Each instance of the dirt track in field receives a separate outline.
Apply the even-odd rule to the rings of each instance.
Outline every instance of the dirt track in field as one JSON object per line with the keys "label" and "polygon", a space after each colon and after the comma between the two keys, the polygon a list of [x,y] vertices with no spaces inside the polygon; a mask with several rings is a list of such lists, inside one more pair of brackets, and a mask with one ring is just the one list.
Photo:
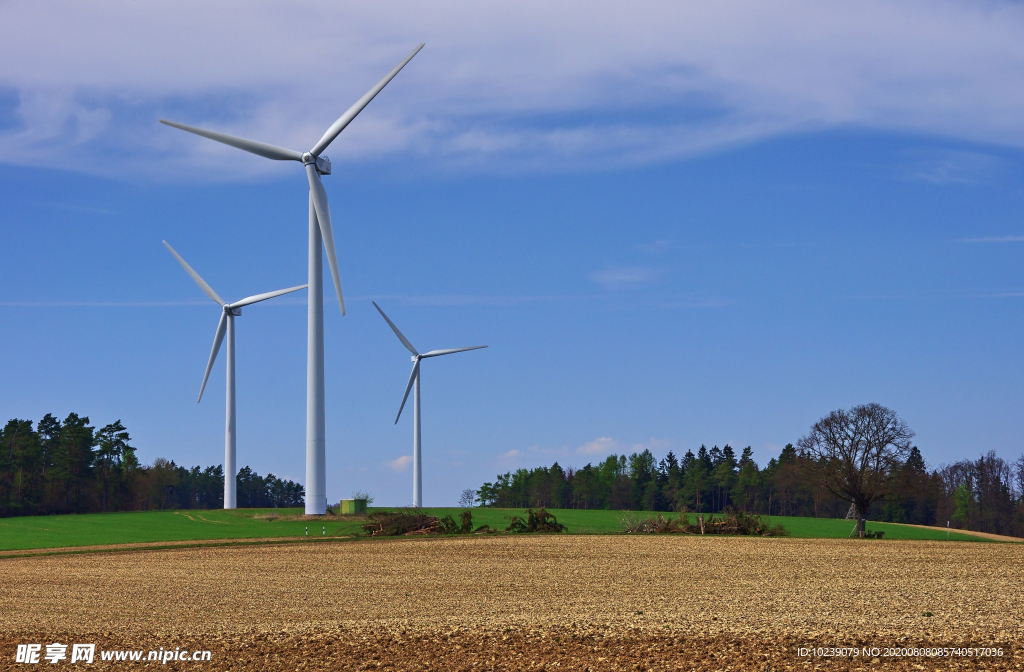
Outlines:
{"label": "dirt track in field", "polygon": [[1023,543],[1024,539],[1017,537],[960,529],[954,529],[938,526],[917,525],[900,523],[902,526],[933,530],[941,532],[953,532],[959,534],[977,537],[995,541],[1015,543]]}
{"label": "dirt track in field", "polygon": [[[1021,669],[1024,658],[1012,652],[1024,633],[1024,549],[1015,544],[644,536],[487,537],[203,548],[6,559],[0,562],[0,669],[31,669],[14,663],[16,643],[96,643],[99,649],[210,649],[214,658],[202,669],[753,669]],[[825,661],[798,657],[800,645],[901,647],[916,646],[962,647],[1002,646],[1002,658],[851,658]],[[152,669],[153,663],[112,663],[111,667]],[[170,663],[169,669],[197,668],[195,663]]]}

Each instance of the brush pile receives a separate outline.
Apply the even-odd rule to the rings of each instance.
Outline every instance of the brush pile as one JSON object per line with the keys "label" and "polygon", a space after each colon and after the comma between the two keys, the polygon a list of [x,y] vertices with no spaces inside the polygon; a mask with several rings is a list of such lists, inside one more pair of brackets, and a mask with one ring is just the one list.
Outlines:
{"label": "brush pile", "polygon": [[543,508],[535,512],[531,509],[527,509],[527,517],[525,521],[521,518],[517,516],[512,516],[510,520],[510,525],[506,528],[506,532],[519,533],[525,533],[544,532],[555,533],[567,531],[567,527],[559,523],[554,515],[549,513]]}
{"label": "brush pile", "polygon": [[780,525],[771,526],[758,515],[747,514],[741,511],[729,510],[722,516],[717,518],[712,514],[696,514],[692,523],[688,513],[682,513],[676,518],[666,518],[660,513],[654,518],[642,518],[632,513],[624,517],[623,522],[624,532],[634,534],[652,534],[665,533],[773,536],[787,536],[788,532]]}
{"label": "brush pile", "polygon": [[[461,522],[457,524],[450,514],[442,517],[432,516],[412,510],[395,512],[382,511],[369,514],[367,523],[360,526],[373,537],[390,536],[438,535],[449,534],[473,534],[472,511],[463,511],[460,516]],[[481,528],[476,531],[487,532]]]}
{"label": "brush pile", "polygon": [[438,517],[410,511],[388,512],[372,512],[368,517],[368,521],[360,527],[374,537],[383,536],[402,536],[444,534],[448,532],[448,526],[444,523],[451,521],[450,527],[456,527],[450,516],[445,516],[449,521],[444,521]]}

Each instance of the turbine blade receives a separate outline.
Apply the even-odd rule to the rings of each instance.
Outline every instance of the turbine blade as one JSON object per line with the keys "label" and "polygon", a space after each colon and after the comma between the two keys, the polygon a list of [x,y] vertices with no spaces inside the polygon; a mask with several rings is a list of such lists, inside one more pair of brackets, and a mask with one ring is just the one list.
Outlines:
{"label": "turbine blade", "polygon": [[340,279],[330,215],[327,198],[319,173],[313,163],[308,163],[306,167],[312,197],[327,257],[342,315],[346,314]]}
{"label": "turbine blade", "polygon": [[340,117],[331,126],[310,152],[314,156],[318,157],[340,133],[390,81],[425,45],[421,42],[409,55],[353,105]]}
{"label": "turbine blade", "polygon": [[407,385],[399,411],[394,424],[397,424],[398,420],[399,420],[414,382],[418,374],[420,363],[418,358],[415,362]]}
{"label": "turbine blade", "polygon": [[268,292],[248,297],[234,303],[228,305],[229,308],[239,308],[266,300],[279,296],[306,288],[309,285],[304,285]]}
{"label": "turbine blade", "polygon": [[415,355],[419,354],[414,347],[399,330],[396,325],[392,322],[375,302],[372,302],[377,309],[390,326],[399,339],[407,349]]}
{"label": "turbine blade", "polygon": [[208,363],[197,403],[201,401],[202,396],[210,374],[225,335],[228,316],[226,312],[222,312],[215,336],[215,338]]}
{"label": "turbine blade", "polygon": [[225,303],[216,293],[185,261],[164,239],[163,243],[172,254],[206,294],[219,305],[223,307]]}
{"label": "turbine blade", "polygon": [[476,346],[451,349],[437,350],[431,351],[422,355],[423,358],[440,356],[450,354],[472,350],[485,348],[489,347],[486,344],[481,346]]}
{"label": "turbine blade", "polygon": [[264,143],[174,122],[160,119],[160,123],[226,144],[263,157],[274,160],[287,160],[302,161],[302,153],[292,150]]}

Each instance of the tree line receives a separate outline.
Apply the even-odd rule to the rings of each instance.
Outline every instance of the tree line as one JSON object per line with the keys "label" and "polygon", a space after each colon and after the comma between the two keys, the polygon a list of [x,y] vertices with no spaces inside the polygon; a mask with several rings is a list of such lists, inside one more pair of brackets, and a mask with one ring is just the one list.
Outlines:
{"label": "tree line", "polygon": [[602,461],[579,468],[563,468],[557,462],[548,467],[510,471],[481,486],[475,493],[479,505],[512,508],[534,507],[723,513],[730,508],[746,512],[772,515],[868,519],[881,521],[944,526],[1024,537],[1024,456],[1010,463],[992,452],[929,470],[918,448],[909,442],[913,434],[891,410],[873,404],[837,411],[822,419],[796,445],[788,444],[762,467],[755,462],[749,445],[737,455],[731,445],[703,447],[678,457],[670,450],[660,461],[648,450],[627,455],[610,455]]}
{"label": "tree line", "polygon": [[[140,464],[128,432],[119,419],[96,430],[88,417],[70,413],[63,421],[49,413],[36,423],[29,420],[11,419],[0,434],[0,517],[49,514],[160,509],[222,508],[224,481],[223,466],[187,468],[160,457],[150,465]],[[304,489],[302,485],[269,474],[264,478],[246,466],[237,474],[237,503],[239,507],[292,507],[304,505]]]}

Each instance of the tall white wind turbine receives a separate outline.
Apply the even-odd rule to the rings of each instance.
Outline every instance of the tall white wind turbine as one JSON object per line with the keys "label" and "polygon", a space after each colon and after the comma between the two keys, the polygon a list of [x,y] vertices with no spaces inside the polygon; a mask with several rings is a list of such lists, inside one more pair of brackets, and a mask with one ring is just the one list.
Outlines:
{"label": "tall white wind turbine", "polygon": [[236,509],[236,483],[237,477],[236,454],[236,422],[234,318],[241,315],[242,307],[306,288],[307,284],[255,295],[230,304],[223,301],[216,293],[185,261],[167,242],[163,241],[165,246],[205,293],[223,309],[217,328],[213,345],[197,402],[200,402],[211,371],[225,336],[227,334],[225,460],[224,465],[224,509]]}
{"label": "tall white wind turbine", "polygon": [[402,343],[412,354],[413,367],[410,376],[395,423],[397,424],[411,389],[415,384],[414,405],[413,471],[413,507],[422,508],[421,420],[420,393],[420,363],[422,359],[478,349],[487,348],[487,345],[450,349],[436,350],[420,354],[374,301],[374,305]]}
{"label": "tall white wind turbine", "polygon": [[309,184],[308,307],[306,454],[305,511],[306,515],[324,515],[326,511],[324,364],[322,246],[326,253],[342,315],[345,310],[327,196],[320,177],[331,173],[331,162],[322,153],[359,113],[425,45],[420,44],[390,72],[336,120],[312,149],[305,153],[161,119],[161,123],[205,137],[272,160],[288,160],[300,162],[304,165]]}

